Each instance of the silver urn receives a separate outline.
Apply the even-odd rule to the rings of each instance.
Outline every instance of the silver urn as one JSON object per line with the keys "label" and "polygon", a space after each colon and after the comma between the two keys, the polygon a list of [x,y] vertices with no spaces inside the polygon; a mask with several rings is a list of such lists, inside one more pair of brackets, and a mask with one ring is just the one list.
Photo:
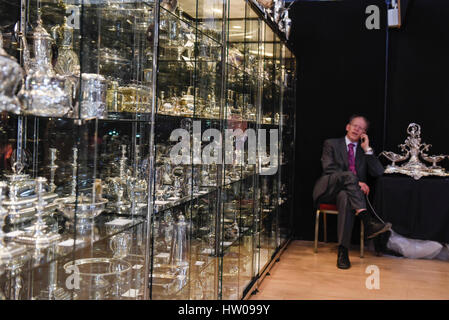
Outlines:
{"label": "silver urn", "polygon": [[71,110],[71,98],[66,85],[66,79],[60,75],[56,75],[51,64],[51,44],[53,40],[42,25],[42,21],[39,19],[38,24],[32,33],[34,49],[34,59],[30,59],[29,51],[25,37],[21,34],[20,38],[23,43],[24,59],[25,70],[27,74],[24,86],[18,96],[24,101],[25,108],[25,112],[29,114],[48,117],[55,116],[64,116]]}
{"label": "silver urn", "polygon": [[21,105],[19,101],[15,94],[19,84],[23,77],[23,70],[13,57],[9,56],[3,48],[3,39],[1,31],[0,33],[0,111],[7,111],[19,114],[21,109]]}

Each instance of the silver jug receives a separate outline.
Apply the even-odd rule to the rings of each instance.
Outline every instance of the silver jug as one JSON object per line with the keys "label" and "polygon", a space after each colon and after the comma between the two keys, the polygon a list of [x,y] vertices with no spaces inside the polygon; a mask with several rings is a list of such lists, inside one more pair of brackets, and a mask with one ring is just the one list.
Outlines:
{"label": "silver jug", "polygon": [[70,95],[67,91],[66,82],[63,77],[55,74],[51,64],[51,43],[53,40],[42,25],[42,21],[39,19],[37,27],[33,30],[32,35],[35,56],[33,60],[30,59],[29,51],[26,40],[24,35],[20,35],[20,39],[23,43],[23,52],[25,70],[27,74],[24,86],[19,94],[19,98],[24,101],[25,111],[28,114],[47,117],[56,116],[65,116],[71,109],[71,99]]}
{"label": "silver jug", "polygon": [[292,22],[291,18],[289,18],[288,10],[287,10],[284,15],[285,32],[287,40],[289,39],[291,31]]}
{"label": "silver jug", "polygon": [[74,29],[67,24],[67,17],[64,17],[64,24],[55,26],[51,29],[52,35],[58,46],[58,56],[54,68],[55,72],[65,78],[67,82],[66,85],[67,92],[71,95],[71,99],[75,101],[77,89],[79,85],[80,67],[79,57],[73,49]]}
{"label": "silver jug", "polygon": [[67,17],[64,17],[64,23],[62,26],[58,25],[51,29],[53,37],[56,42],[58,46],[58,55],[56,63],[54,67],[55,72],[58,74],[69,77],[74,76],[78,78],[80,74],[80,64],[78,56],[73,49],[73,37],[74,29],[67,25]]}
{"label": "silver jug", "polygon": [[13,57],[9,56],[3,48],[3,39],[1,31],[0,34],[0,111],[9,111],[19,115],[21,109],[21,105],[18,98],[15,95],[15,93],[21,80],[23,76],[23,70]]}
{"label": "silver jug", "polygon": [[102,76],[98,74],[83,73],[81,77],[82,81],[81,86],[82,97],[81,100],[81,118],[97,118],[102,119],[107,117],[107,95],[108,83],[106,79]]}
{"label": "silver jug", "polygon": [[284,1],[282,0],[275,0],[274,3],[274,20],[276,24],[279,24],[281,20],[282,13],[284,9]]}
{"label": "silver jug", "polygon": [[113,257],[116,258],[121,259],[126,257],[130,253],[131,243],[132,239],[130,234],[128,233],[123,232],[115,235],[110,239],[109,243],[110,249],[111,249],[113,253]]}

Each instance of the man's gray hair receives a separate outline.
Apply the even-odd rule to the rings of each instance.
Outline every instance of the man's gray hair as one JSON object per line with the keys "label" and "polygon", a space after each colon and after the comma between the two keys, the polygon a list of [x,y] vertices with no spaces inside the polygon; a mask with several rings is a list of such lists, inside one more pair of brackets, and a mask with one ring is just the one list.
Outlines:
{"label": "man's gray hair", "polygon": [[364,131],[368,131],[369,125],[370,127],[370,123],[369,121],[365,116],[357,114],[353,114],[349,119],[348,123],[350,124],[355,118],[362,118],[365,122],[367,126],[366,125],[366,130]]}

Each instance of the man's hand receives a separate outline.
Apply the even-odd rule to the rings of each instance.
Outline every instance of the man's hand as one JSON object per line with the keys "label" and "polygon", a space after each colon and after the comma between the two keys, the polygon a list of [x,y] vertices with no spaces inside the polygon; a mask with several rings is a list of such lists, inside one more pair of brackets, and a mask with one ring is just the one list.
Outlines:
{"label": "man's hand", "polygon": [[359,185],[362,191],[365,195],[368,195],[370,190],[367,184],[363,182],[359,182]]}
{"label": "man's hand", "polygon": [[360,145],[362,149],[363,149],[366,153],[369,147],[369,138],[367,134],[363,134],[359,137],[361,137],[361,145]]}

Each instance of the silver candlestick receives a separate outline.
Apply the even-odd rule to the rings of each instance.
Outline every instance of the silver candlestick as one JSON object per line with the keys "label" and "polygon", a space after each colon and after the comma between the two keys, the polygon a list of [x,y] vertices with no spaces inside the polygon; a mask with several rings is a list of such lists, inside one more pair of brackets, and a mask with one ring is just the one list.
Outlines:
{"label": "silver candlestick", "polygon": [[73,154],[72,173],[71,195],[71,196],[76,197],[76,193],[77,177],[77,164],[78,154],[78,150],[75,146],[73,149],[72,147]]}
{"label": "silver candlestick", "polygon": [[37,245],[46,245],[61,238],[60,234],[45,233],[45,228],[46,226],[43,220],[43,216],[45,207],[47,203],[43,198],[43,195],[45,191],[44,185],[48,179],[39,176],[36,180],[36,187],[35,191],[37,195],[37,199],[35,208],[36,210],[36,215],[37,219],[34,225],[34,229],[32,235],[25,235],[19,236],[14,240],[21,243]]}
{"label": "silver candlestick", "polygon": [[136,145],[135,148],[135,159],[136,167],[135,174],[137,178],[138,172],[138,168],[140,168],[140,163],[141,159],[140,152],[140,145]]}
{"label": "silver candlestick", "polygon": [[187,249],[187,223],[184,215],[180,214],[178,218],[178,222],[174,225],[171,244],[171,249],[169,261],[170,264],[183,268],[188,267],[187,254],[188,254]]}
{"label": "silver candlestick", "polygon": [[12,204],[9,207],[9,212],[10,218],[13,217],[15,217],[19,215],[19,206],[17,205],[18,201],[18,193],[19,189],[17,183],[18,182],[12,181],[10,182],[9,191],[9,197],[11,201]]}
{"label": "silver candlestick", "polygon": [[124,201],[123,202],[124,193],[124,189],[122,185],[119,185],[119,188],[117,194],[117,201],[115,204],[118,213],[122,213],[122,210],[127,208],[128,207]]}
{"label": "silver candlestick", "polygon": [[84,228],[92,223],[93,219],[103,211],[108,200],[101,198],[101,181],[95,180],[92,197],[87,197],[82,194],[77,198],[76,192],[77,182],[78,150],[75,146],[72,150],[73,152],[72,173],[71,194],[67,197],[57,199],[55,201],[58,206],[60,211],[64,213],[64,216],[68,218],[72,223],[77,217],[77,227]]}
{"label": "silver candlestick", "polygon": [[23,279],[21,275],[23,264],[23,263],[19,261],[20,262],[13,263],[8,269],[9,272],[7,290],[9,295],[9,299],[14,300],[19,300],[20,298],[23,286]]}
{"label": "silver candlestick", "polygon": [[50,192],[54,192],[56,188],[56,186],[54,182],[55,176],[55,172],[58,167],[59,166],[55,164],[55,162],[57,158],[57,149],[55,148],[50,148],[50,166],[49,164],[50,172],[50,185],[49,183],[50,188]]}
{"label": "silver candlestick", "polygon": [[121,213],[130,208],[130,205],[127,198],[126,199],[128,188],[127,183],[129,176],[128,174],[127,163],[128,158],[126,156],[126,145],[121,145],[121,151],[122,155],[119,161],[119,176],[117,177],[107,178],[106,180],[109,185],[109,191],[115,194],[116,202],[110,204],[111,207],[119,213]]}
{"label": "silver candlestick", "polygon": [[[49,286],[44,290],[40,294],[38,298],[40,300],[70,300],[71,296],[70,292],[65,291],[64,289],[57,286],[58,270],[58,262],[59,261],[55,260],[50,263],[49,270]],[[56,254],[55,250],[53,247],[49,254]],[[74,297],[76,299],[76,293]]]}
{"label": "silver candlestick", "polygon": [[126,179],[126,176],[125,171],[127,158],[126,155],[126,145],[122,145],[122,155],[120,161],[120,178],[123,183]]}
{"label": "silver candlestick", "polygon": [[8,211],[2,206],[3,200],[3,191],[7,185],[4,181],[0,181],[0,264],[9,263],[12,258],[25,252],[25,248],[17,245],[11,244],[6,245],[4,241],[4,235],[3,228],[5,224],[5,219],[8,213]]}

